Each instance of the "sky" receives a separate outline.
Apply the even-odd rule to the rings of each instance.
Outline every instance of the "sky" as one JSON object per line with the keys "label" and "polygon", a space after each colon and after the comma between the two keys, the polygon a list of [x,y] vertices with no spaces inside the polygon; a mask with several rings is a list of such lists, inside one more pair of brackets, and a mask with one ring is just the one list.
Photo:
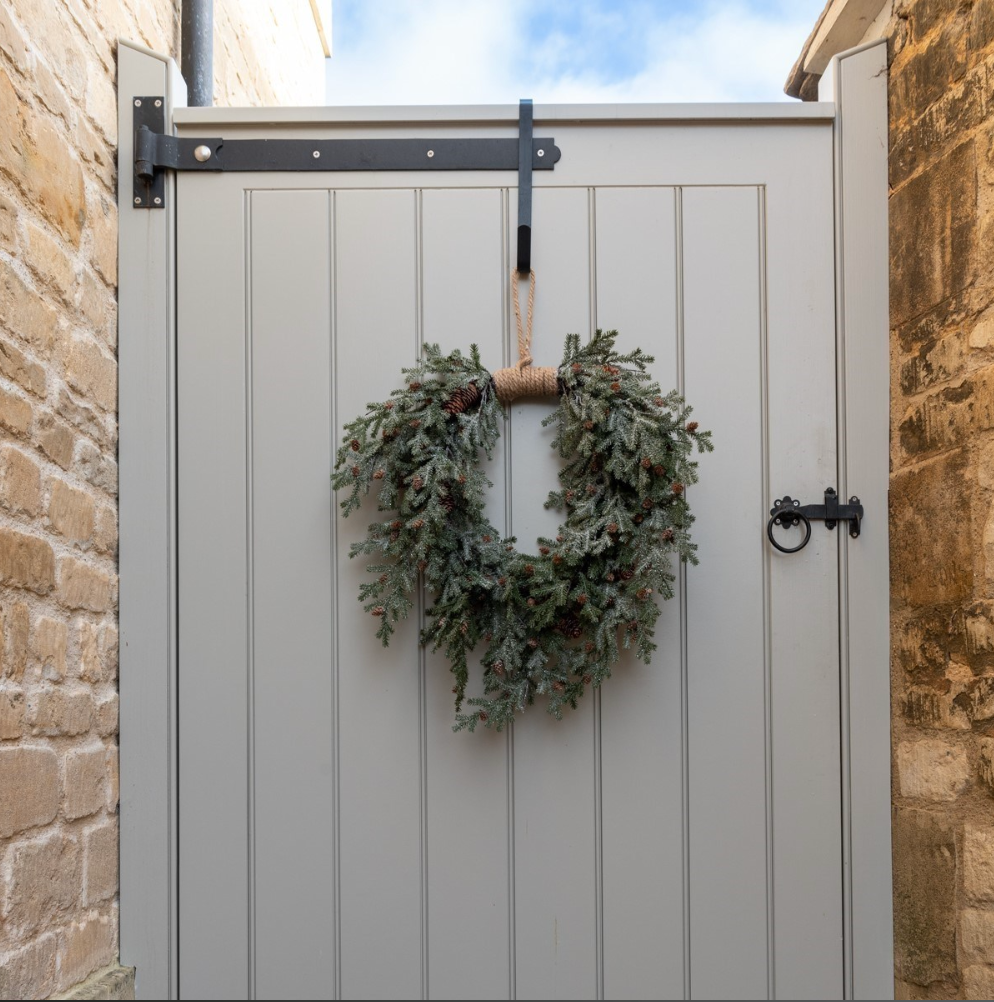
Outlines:
{"label": "sky", "polygon": [[328,101],[335,104],[432,104],[513,103],[531,96],[537,103],[580,102],[784,101],[783,84],[826,0],[332,0],[332,58],[327,61]]}

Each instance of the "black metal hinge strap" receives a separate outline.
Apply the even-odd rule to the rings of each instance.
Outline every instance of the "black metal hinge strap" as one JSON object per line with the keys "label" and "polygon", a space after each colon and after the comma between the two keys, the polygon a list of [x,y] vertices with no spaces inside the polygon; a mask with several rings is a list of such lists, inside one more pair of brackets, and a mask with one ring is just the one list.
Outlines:
{"label": "black metal hinge strap", "polygon": [[531,174],[535,157],[533,150],[533,107],[531,99],[522,99],[519,104],[518,178],[517,272],[527,276],[531,270],[532,178]]}
{"label": "black metal hinge strap", "polygon": [[[839,521],[849,522],[849,535],[855,539],[860,535],[861,521],[864,516],[864,509],[857,496],[851,497],[848,504],[839,504],[835,488],[828,487],[825,491],[825,503],[805,505],[787,495],[774,502],[767,528],[768,538],[774,547],[784,553],[794,553],[804,548],[811,536],[811,520],[824,520],[827,529],[833,530]],[[800,543],[793,547],[785,547],[774,537],[774,525],[789,529],[803,525],[804,536]]]}

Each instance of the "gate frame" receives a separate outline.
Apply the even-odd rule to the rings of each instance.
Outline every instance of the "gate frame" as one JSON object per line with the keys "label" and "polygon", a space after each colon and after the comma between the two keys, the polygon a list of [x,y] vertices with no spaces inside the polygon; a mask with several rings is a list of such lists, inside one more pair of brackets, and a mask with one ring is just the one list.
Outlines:
{"label": "gate frame", "polygon": [[[187,91],[174,61],[123,39],[118,46],[119,190],[120,819],[120,963],[136,967],[136,998],[176,999],[178,990],[177,712],[176,381],[175,183],[166,175],[166,209],[157,211],[132,207],[133,95],[164,94],[167,133],[175,133],[178,121],[209,127],[300,121],[451,121],[444,109],[270,109],[266,119],[259,109],[204,108],[183,112]],[[889,472],[889,320],[887,189],[887,54],[881,40],[834,56],[834,104],[649,105],[641,106],[538,106],[535,121],[590,119],[676,121],[787,121],[834,117],[838,471],[839,496],[858,489],[870,526],[853,546],[843,531],[839,549],[844,986],[847,999],[893,999],[890,739],[888,478]],[[517,107],[472,108],[473,121],[517,122]]]}

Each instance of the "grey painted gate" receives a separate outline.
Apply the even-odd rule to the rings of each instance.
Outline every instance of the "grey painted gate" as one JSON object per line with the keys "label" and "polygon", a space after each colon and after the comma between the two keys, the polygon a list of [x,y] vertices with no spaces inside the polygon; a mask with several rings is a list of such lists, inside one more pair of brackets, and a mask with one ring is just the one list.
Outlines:
{"label": "grey painted gate", "polygon": [[[178,643],[178,828],[171,852],[179,998],[838,998],[887,996],[879,951],[854,949],[853,917],[888,911],[853,896],[848,551],[865,545],[816,524],[809,547],[785,558],[765,542],[766,510],[784,492],[811,502],[846,475],[846,402],[836,399],[843,261],[836,251],[839,146],[832,106],[749,109],[536,109],[536,119],[564,151],[556,172],[535,177],[533,259],[538,275],[535,363],[556,365],[566,332],[610,328],[656,355],[656,377],[683,390],[717,443],[692,494],[702,565],[681,573],[678,596],[664,607],[652,666],[623,662],[608,685],[560,724],[532,710],[507,734],[451,734],[451,686],[445,662],[419,650],[414,620],[383,650],[355,598],[364,570],[346,557],[366,520],[339,520],[327,479],[342,426],[370,400],[385,397],[426,340],[463,348],[476,341],[490,369],[509,363],[514,178],[498,174],[181,174],[175,186]],[[226,137],[510,134],[505,110],[393,111],[371,115],[177,111],[180,136],[202,133],[205,118]],[[492,469],[492,518],[525,544],[556,526],[541,504],[556,475],[540,402],[513,407]],[[864,533],[882,532],[883,510],[869,515]]]}

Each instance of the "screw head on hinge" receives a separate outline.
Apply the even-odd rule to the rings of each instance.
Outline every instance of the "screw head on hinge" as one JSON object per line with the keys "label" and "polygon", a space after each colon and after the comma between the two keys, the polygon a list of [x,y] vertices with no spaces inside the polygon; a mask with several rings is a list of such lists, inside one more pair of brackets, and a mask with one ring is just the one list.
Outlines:
{"label": "screw head on hinge", "polygon": [[212,157],[212,151],[210,147],[206,145],[198,145],[194,151],[194,157],[199,162],[206,162]]}

